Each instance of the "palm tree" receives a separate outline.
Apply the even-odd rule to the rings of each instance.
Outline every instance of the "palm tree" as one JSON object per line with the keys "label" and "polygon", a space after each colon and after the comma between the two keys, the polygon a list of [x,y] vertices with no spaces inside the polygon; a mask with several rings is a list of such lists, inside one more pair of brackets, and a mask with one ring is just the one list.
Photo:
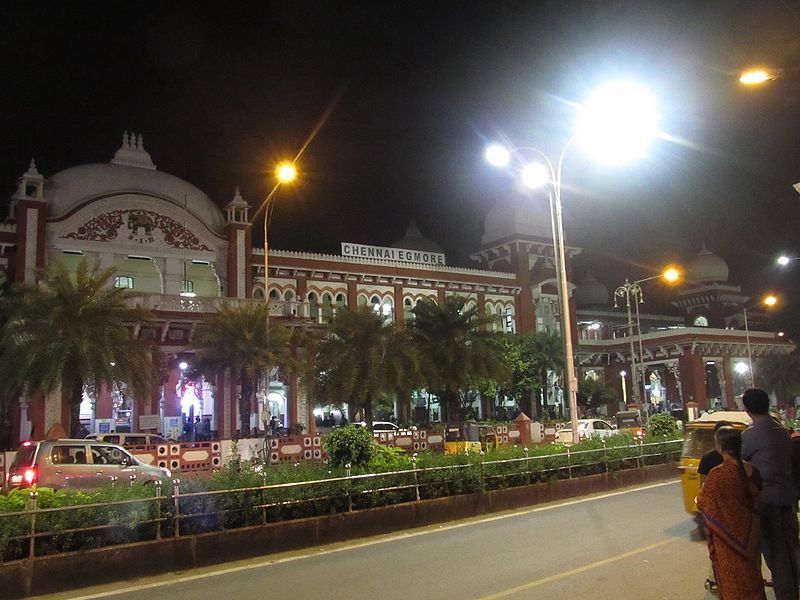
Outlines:
{"label": "palm tree", "polygon": [[136,338],[133,327],[150,319],[149,311],[129,305],[136,296],[128,290],[111,287],[111,281],[115,268],[99,271],[99,264],[90,269],[84,258],[73,275],[63,263],[56,263],[46,272],[40,286],[19,289],[9,298],[6,307],[8,319],[0,336],[0,372],[5,373],[0,385],[6,394],[27,388],[29,394],[43,393],[48,394],[60,389],[69,394],[71,416],[70,428],[72,436],[77,436],[80,429],[80,408],[85,386],[105,383],[120,389],[126,387],[139,397],[149,397],[153,383],[150,352],[147,343]]}
{"label": "palm tree", "polygon": [[422,376],[428,387],[440,397],[442,409],[442,420],[458,419],[462,391],[473,385],[478,385],[487,379],[505,379],[507,366],[503,358],[502,335],[489,330],[488,326],[494,322],[494,318],[478,316],[476,307],[466,307],[467,298],[450,296],[440,305],[429,299],[419,301],[413,311],[414,319],[407,324],[411,341],[419,354]]}
{"label": "palm tree", "polygon": [[197,352],[198,369],[208,375],[214,375],[229,368],[240,388],[239,401],[240,437],[247,437],[250,432],[251,403],[259,376],[270,372],[273,367],[284,367],[290,363],[288,348],[289,330],[276,322],[268,323],[268,304],[261,302],[249,302],[241,304],[224,304],[199,327],[194,345]]}
{"label": "palm tree", "polygon": [[560,335],[555,332],[544,331],[535,333],[527,338],[529,340],[527,350],[533,373],[537,374],[536,381],[541,392],[540,399],[537,403],[537,413],[542,416],[547,391],[549,371],[562,372],[565,366],[565,359],[563,343]]}
{"label": "palm tree", "polygon": [[386,398],[408,386],[414,375],[413,367],[416,363],[409,346],[402,341],[402,334],[371,308],[364,306],[351,311],[343,310],[339,311],[330,326],[330,337],[321,343],[318,367],[321,373],[322,395],[331,403],[347,402],[352,419],[356,408],[363,408],[367,424],[371,428],[373,421],[373,408],[375,403]]}
{"label": "palm tree", "polygon": [[768,356],[759,361],[757,372],[763,386],[767,391],[775,393],[779,407],[785,408],[791,404],[791,397],[800,391],[800,354],[794,353],[789,354]]}

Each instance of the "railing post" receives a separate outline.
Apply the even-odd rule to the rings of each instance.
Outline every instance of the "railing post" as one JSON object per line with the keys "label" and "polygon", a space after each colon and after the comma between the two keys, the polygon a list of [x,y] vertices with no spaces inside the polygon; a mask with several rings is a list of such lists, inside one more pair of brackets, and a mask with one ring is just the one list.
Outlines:
{"label": "railing post", "polygon": [[485,474],[484,470],[485,466],[485,453],[482,449],[480,452],[480,470],[479,483],[481,491],[485,491],[486,486],[485,483]]}
{"label": "railing post", "polygon": [[36,515],[38,491],[34,490],[29,491],[29,511],[31,512],[30,527],[29,550],[29,559],[33,559],[35,556],[35,544],[36,522]]}
{"label": "railing post", "polygon": [[156,530],[156,541],[161,540],[162,531],[161,524],[161,509],[162,487],[162,482],[159,478],[153,482],[155,487],[155,508]]}
{"label": "railing post", "polygon": [[607,473],[609,472],[609,468],[607,454],[607,443],[605,438],[604,438],[600,441],[602,442],[603,452],[603,462],[605,466],[605,472]]}
{"label": "railing post", "polygon": [[532,484],[532,476],[530,468],[529,453],[529,449],[526,447],[524,447],[525,463],[525,468],[527,475],[528,486]]}
{"label": "railing post", "polygon": [[[263,484],[259,490],[260,501],[262,517],[261,520],[262,525],[267,525],[267,518],[265,501],[264,496],[264,489]],[[264,483],[266,482],[261,482]]]}
{"label": "railing post", "polygon": [[639,449],[638,456],[637,455],[638,468],[643,471],[643,440],[639,440],[637,446],[638,444]]}
{"label": "railing post", "polygon": [[569,445],[568,444],[566,447],[567,461],[568,465],[568,479],[572,479],[571,453],[571,449]]}
{"label": "railing post", "polygon": [[118,479],[118,477],[114,475],[112,475],[111,477],[110,475],[111,488],[115,487],[115,485]]}
{"label": "railing post", "polygon": [[135,474],[131,474],[130,476],[129,474],[129,486],[132,487],[134,486],[135,481],[137,477]]}
{"label": "railing post", "polygon": [[173,490],[174,512],[174,525],[175,537],[180,537],[180,490],[180,479],[177,478],[173,480]]}
{"label": "railing post", "polygon": [[415,498],[418,503],[420,500],[420,493],[418,480],[417,467],[417,453],[413,453],[412,458],[411,457],[412,467],[414,474]]}
{"label": "railing post", "polygon": [[346,475],[348,479],[347,484],[348,508],[348,512],[353,512],[353,506],[351,490],[351,482],[349,478],[351,477],[351,464],[346,462],[345,467],[346,471]]}

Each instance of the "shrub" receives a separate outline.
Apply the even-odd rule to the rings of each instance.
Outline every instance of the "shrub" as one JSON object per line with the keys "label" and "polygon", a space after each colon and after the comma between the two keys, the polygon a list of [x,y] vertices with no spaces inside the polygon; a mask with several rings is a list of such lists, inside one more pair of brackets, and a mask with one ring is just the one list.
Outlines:
{"label": "shrub", "polygon": [[323,438],[323,444],[331,465],[335,467],[341,467],[349,463],[353,467],[362,467],[368,465],[375,451],[375,445],[373,441],[371,432],[366,428],[349,425],[342,428],[334,429]]}
{"label": "shrub", "polygon": [[670,415],[665,413],[656,413],[650,417],[647,423],[647,431],[648,435],[657,436],[670,436],[677,432],[677,426],[676,419]]}
{"label": "shrub", "polygon": [[402,448],[396,448],[375,444],[372,450],[372,455],[368,465],[370,471],[375,472],[393,471],[409,469],[411,466],[410,456]]}

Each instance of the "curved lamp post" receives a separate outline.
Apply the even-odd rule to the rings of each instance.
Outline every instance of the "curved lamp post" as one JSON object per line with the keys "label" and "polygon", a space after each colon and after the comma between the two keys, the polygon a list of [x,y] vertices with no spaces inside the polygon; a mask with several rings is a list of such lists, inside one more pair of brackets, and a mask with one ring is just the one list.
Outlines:
{"label": "curved lamp post", "polygon": [[[627,311],[628,333],[631,357],[632,383],[632,393],[634,400],[643,409],[645,420],[648,416],[649,411],[647,406],[646,385],[644,374],[644,360],[642,335],[639,311],[639,304],[644,303],[643,292],[640,284],[649,281],[660,278],[669,283],[676,283],[680,278],[680,273],[676,267],[667,267],[661,274],[630,282],[628,279],[614,291],[615,302],[613,306],[618,307],[617,298],[625,298]],[[635,307],[636,328],[639,350],[639,366],[636,365],[636,357],[634,349],[633,332],[633,318],[631,309],[632,303]],[[641,389],[636,384],[637,376],[641,378]]]}
{"label": "curved lamp post", "polygon": [[[268,226],[274,204],[274,200],[281,185],[291,183],[296,179],[297,173],[294,163],[290,161],[284,161],[275,166],[275,172],[276,182],[274,186],[253,215],[252,222],[254,222],[263,209],[264,213],[263,231],[264,239],[263,246],[264,256],[264,286],[265,302],[269,304],[268,275]],[[267,313],[267,323],[269,320],[269,310]]]}
{"label": "curved lamp post", "polygon": [[[524,185],[530,188],[546,187],[550,203],[553,240],[562,317],[562,335],[564,339],[566,371],[565,384],[568,396],[573,443],[579,443],[577,399],[577,381],[572,340],[572,329],[565,258],[565,249],[562,210],[562,167],[567,150],[577,141],[584,143],[600,161],[618,165],[643,156],[658,133],[658,116],[653,96],[645,89],[625,80],[599,87],[580,108],[575,133],[566,141],[555,164],[540,148],[526,146],[509,149],[499,144],[492,144],[485,150],[485,158],[493,165],[503,167],[511,162],[512,155],[520,163],[519,174]],[[524,151],[532,151],[542,162],[526,162],[523,157]]]}
{"label": "curved lamp post", "polygon": [[772,307],[778,304],[778,298],[772,294],[768,294],[758,302],[749,305],[745,304],[743,308],[744,323],[746,336],[746,343],[748,359],[748,368],[751,388],[755,387],[754,380],[754,374],[752,360],[750,339],[748,321],[748,310],[761,305],[768,307]]}

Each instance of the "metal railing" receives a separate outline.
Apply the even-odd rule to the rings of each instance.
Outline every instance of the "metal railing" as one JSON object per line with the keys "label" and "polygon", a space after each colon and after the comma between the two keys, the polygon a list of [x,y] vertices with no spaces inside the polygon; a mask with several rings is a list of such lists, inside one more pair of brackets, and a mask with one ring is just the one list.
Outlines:
{"label": "metal railing", "polygon": [[533,484],[539,482],[628,469],[641,469],[650,464],[667,463],[679,459],[682,440],[666,440],[662,442],[638,443],[628,446],[607,446],[604,441],[601,448],[573,451],[568,447],[564,453],[533,455],[525,447],[523,457],[486,461],[483,451],[478,458],[465,457],[463,464],[418,468],[416,454],[411,458],[412,469],[379,473],[353,474],[348,464],[343,475],[323,479],[208,491],[182,492],[180,479],[172,480],[170,494],[162,493],[163,482],[155,482],[153,496],[42,509],[38,505],[39,491],[34,488],[27,493],[27,510],[0,513],[0,560],[26,558],[89,547],[96,547],[230,529],[311,516],[350,512],[366,508]]}

